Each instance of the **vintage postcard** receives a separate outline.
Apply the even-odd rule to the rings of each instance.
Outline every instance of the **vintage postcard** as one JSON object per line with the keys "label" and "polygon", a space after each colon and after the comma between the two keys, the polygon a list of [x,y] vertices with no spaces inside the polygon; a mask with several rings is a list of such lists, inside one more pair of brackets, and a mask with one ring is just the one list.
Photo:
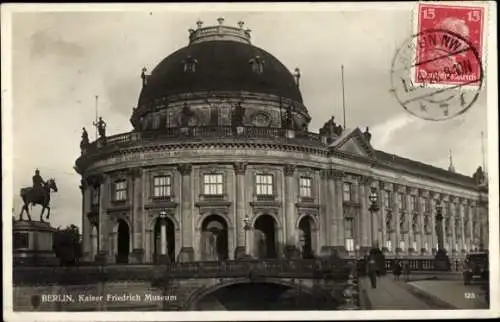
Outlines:
{"label": "vintage postcard", "polygon": [[326,320],[495,317],[499,315],[498,104],[496,2],[425,2],[399,3],[277,4],[170,4],[2,5],[2,167],[4,313],[7,321],[45,320],[58,321]]}

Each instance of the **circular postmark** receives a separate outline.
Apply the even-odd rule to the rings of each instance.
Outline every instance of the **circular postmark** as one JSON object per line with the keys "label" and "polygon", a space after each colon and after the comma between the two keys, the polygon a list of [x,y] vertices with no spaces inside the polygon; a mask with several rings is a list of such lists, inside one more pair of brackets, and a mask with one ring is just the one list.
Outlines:
{"label": "circular postmark", "polygon": [[407,39],[397,51],[392,61],[391,74],[391,90],[398,101],[406,111],[420,118],[427,120],[439,121],[449,119],[464,113],[475,103],[482,88],[483,80],[483,71],[480,57],[476,48],[460,35],[451,31],[438,29],[423,31]]}

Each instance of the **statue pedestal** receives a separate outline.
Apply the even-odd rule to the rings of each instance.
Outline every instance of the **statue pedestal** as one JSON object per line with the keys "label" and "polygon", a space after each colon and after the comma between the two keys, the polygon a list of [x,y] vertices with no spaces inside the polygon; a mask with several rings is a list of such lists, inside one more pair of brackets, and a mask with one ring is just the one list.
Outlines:
{"label": "statue pedestal", "polygon": [[47,223],[36,221],[15,221],[13,224],[13,260],[14,266],[26,265],[27,266],[55,266],[59,265],[59,259],[57,258],[53,249],[53,236],[56,229],[52,227]]}
{"label": "statue pedestal", "polygon": [[439,271],[449,271],[451,267],[450,265],[450,261],[447,254],[445,250],[441,249],[439,250],[438,250],[434,259],[434,270]]}

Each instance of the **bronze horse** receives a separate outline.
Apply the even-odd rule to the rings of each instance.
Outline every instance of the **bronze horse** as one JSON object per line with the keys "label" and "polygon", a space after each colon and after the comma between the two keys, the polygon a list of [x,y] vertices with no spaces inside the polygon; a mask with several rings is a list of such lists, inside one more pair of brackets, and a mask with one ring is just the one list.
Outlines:
{"label": "bronze horse", "polygon": [[20,220],[23,220],[23,214],[25,210],[27,214],[29,222],[32,220],[29,212],[28,205],[42,205],[42,210],[40,216],[40,222],[44,222],[43,217],[46,208],[48,210],[47,212],[46,219],[48,220],[50,216],[50,196],[51,188],[54,192],[58,192],[57,186],[55,180],[51,178],[45,182],[42,188],[38,190],[31,187],[22,188],[20,191],[20,195],[23,200],[24,204],[21,210],[20,216]]}

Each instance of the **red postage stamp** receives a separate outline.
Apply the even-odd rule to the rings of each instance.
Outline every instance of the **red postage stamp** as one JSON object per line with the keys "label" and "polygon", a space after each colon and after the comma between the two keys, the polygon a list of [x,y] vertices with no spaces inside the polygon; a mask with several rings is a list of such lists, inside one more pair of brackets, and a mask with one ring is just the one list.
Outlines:
{"label": "red postage stamp", "polygon": [[415,67],[413,77],[416,83],[423,84],[432,84],[450,86],[473,86],[479,82],[479,78],[482,77],[481,64],[482,59],[484,8],[480,7],[420,4],[418,6],[417,33],[424,36],[420,37],[416,47]]}

